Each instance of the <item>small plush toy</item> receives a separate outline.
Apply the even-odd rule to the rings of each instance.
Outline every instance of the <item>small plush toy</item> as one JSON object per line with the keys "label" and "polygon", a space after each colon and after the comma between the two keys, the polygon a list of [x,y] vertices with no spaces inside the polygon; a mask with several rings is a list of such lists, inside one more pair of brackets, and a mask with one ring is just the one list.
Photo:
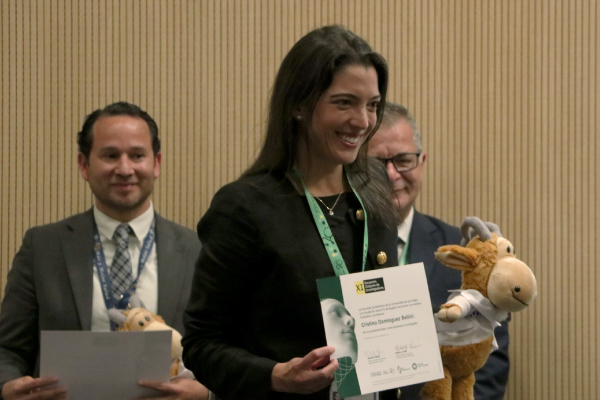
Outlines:
{"label": "small plush toy", "polygon": [[119,331],[141,331],[172,330],[171,360],[171,368],[170,375],[173,377],[178,375],[183,367],[182,362],[182,354],[183,348],[181,344],[182,336],[178,331],[168,326],[162,318],[145,309],[142,302],[135,295],[130,299],[130,304],[136,307],[123,311],[114,309],[109,310],[109,319],[119,325]]}
{"label": "small plush toy", "polygon": [[444,379],[426,383],[421,392],[424,400],[473,400],[474,373],[484,365],[489,355],[497,346],[492,330],[512,312],[521,311],[532,303],[537,293],[536,279],[527,265],[516,258],[514,246],[500,234],[499,228],[495,224],[482,222],[478,217],[466,217],[461,226],[463,238],[460,246],[456,245],[441,246],[435,254],[436,258],[445,265],[462,271],[462,285],[460,290],[454,290],[437,315],[436,327],[444,371]]}

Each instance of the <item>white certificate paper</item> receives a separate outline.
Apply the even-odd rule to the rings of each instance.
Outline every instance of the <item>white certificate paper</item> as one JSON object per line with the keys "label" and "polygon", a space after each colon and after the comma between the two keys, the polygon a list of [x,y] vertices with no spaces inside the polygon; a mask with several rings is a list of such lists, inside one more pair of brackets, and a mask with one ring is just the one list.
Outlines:
{"label": "white certificate paper", "polygon": [[131,399],[143,396],[156,396],[157,391],[140,387],[137,383],[141,378],[168,382],[170,373],[171,331],[131,332],[52,331],[41,331],[40,376],[58,376],[59,385],[67,386],[69,398],[75,400]]}
{"label": "white certificate paper", "polygon": [[443,369],[423,262],[397,267],[381,269],[317,280],[328,345],[334,346],[336,350],[332,357],[338,359],[340,367],[336,373],[335,380],[340,398],[376,392],[443,378]]}

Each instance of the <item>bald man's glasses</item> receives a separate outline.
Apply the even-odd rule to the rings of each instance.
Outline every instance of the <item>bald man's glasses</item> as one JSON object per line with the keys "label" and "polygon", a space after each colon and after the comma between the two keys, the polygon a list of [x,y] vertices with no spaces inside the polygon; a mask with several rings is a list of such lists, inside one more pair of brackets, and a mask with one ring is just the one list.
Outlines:
{"label": "bald man's glasses", "polygon": [[389,162],[393,162],[392,163],[397,172],[401,173],[410,171],[417,167],[421,161],[421,153],[400,153],[389,159],[377,158],[386,168]]}

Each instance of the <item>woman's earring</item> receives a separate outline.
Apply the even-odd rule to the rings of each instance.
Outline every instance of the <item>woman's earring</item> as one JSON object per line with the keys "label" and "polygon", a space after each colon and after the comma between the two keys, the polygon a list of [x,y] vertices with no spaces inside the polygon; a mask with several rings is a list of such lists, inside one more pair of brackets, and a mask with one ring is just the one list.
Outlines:
{"label": "woman's earring", "polygon": [[300,115],[296,115],[295,117],[298,121],[302,121],[302,116]]}

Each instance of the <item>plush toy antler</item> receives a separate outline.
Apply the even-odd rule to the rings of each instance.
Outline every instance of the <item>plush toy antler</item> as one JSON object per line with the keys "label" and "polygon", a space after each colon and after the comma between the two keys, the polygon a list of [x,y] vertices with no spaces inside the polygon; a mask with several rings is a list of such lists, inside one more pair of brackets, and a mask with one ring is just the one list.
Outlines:
{"label": "plush toy antler", "polygon": [[442,380],[428,382],[421,392],[423,399],[448,400],[473,400],[474,373],[484,365],[490,353],[497,347],[493,333],[493,329],[512,312],[521,311],[532,303],[537,293],[537,285],[534,275],[526,264],[516,258],[514,246],[500,234],[498,226],[492,223],[484,223],[477,217],[466,217],[461,226],[461,231],[464,238],[460,245],[448,245],[440,247],[435,254],[436,258],[445,265],[462,271],[462,283],[461,290],[452,291],[447,303],[443,305],[437,316],[436,326],[445,376]]}

